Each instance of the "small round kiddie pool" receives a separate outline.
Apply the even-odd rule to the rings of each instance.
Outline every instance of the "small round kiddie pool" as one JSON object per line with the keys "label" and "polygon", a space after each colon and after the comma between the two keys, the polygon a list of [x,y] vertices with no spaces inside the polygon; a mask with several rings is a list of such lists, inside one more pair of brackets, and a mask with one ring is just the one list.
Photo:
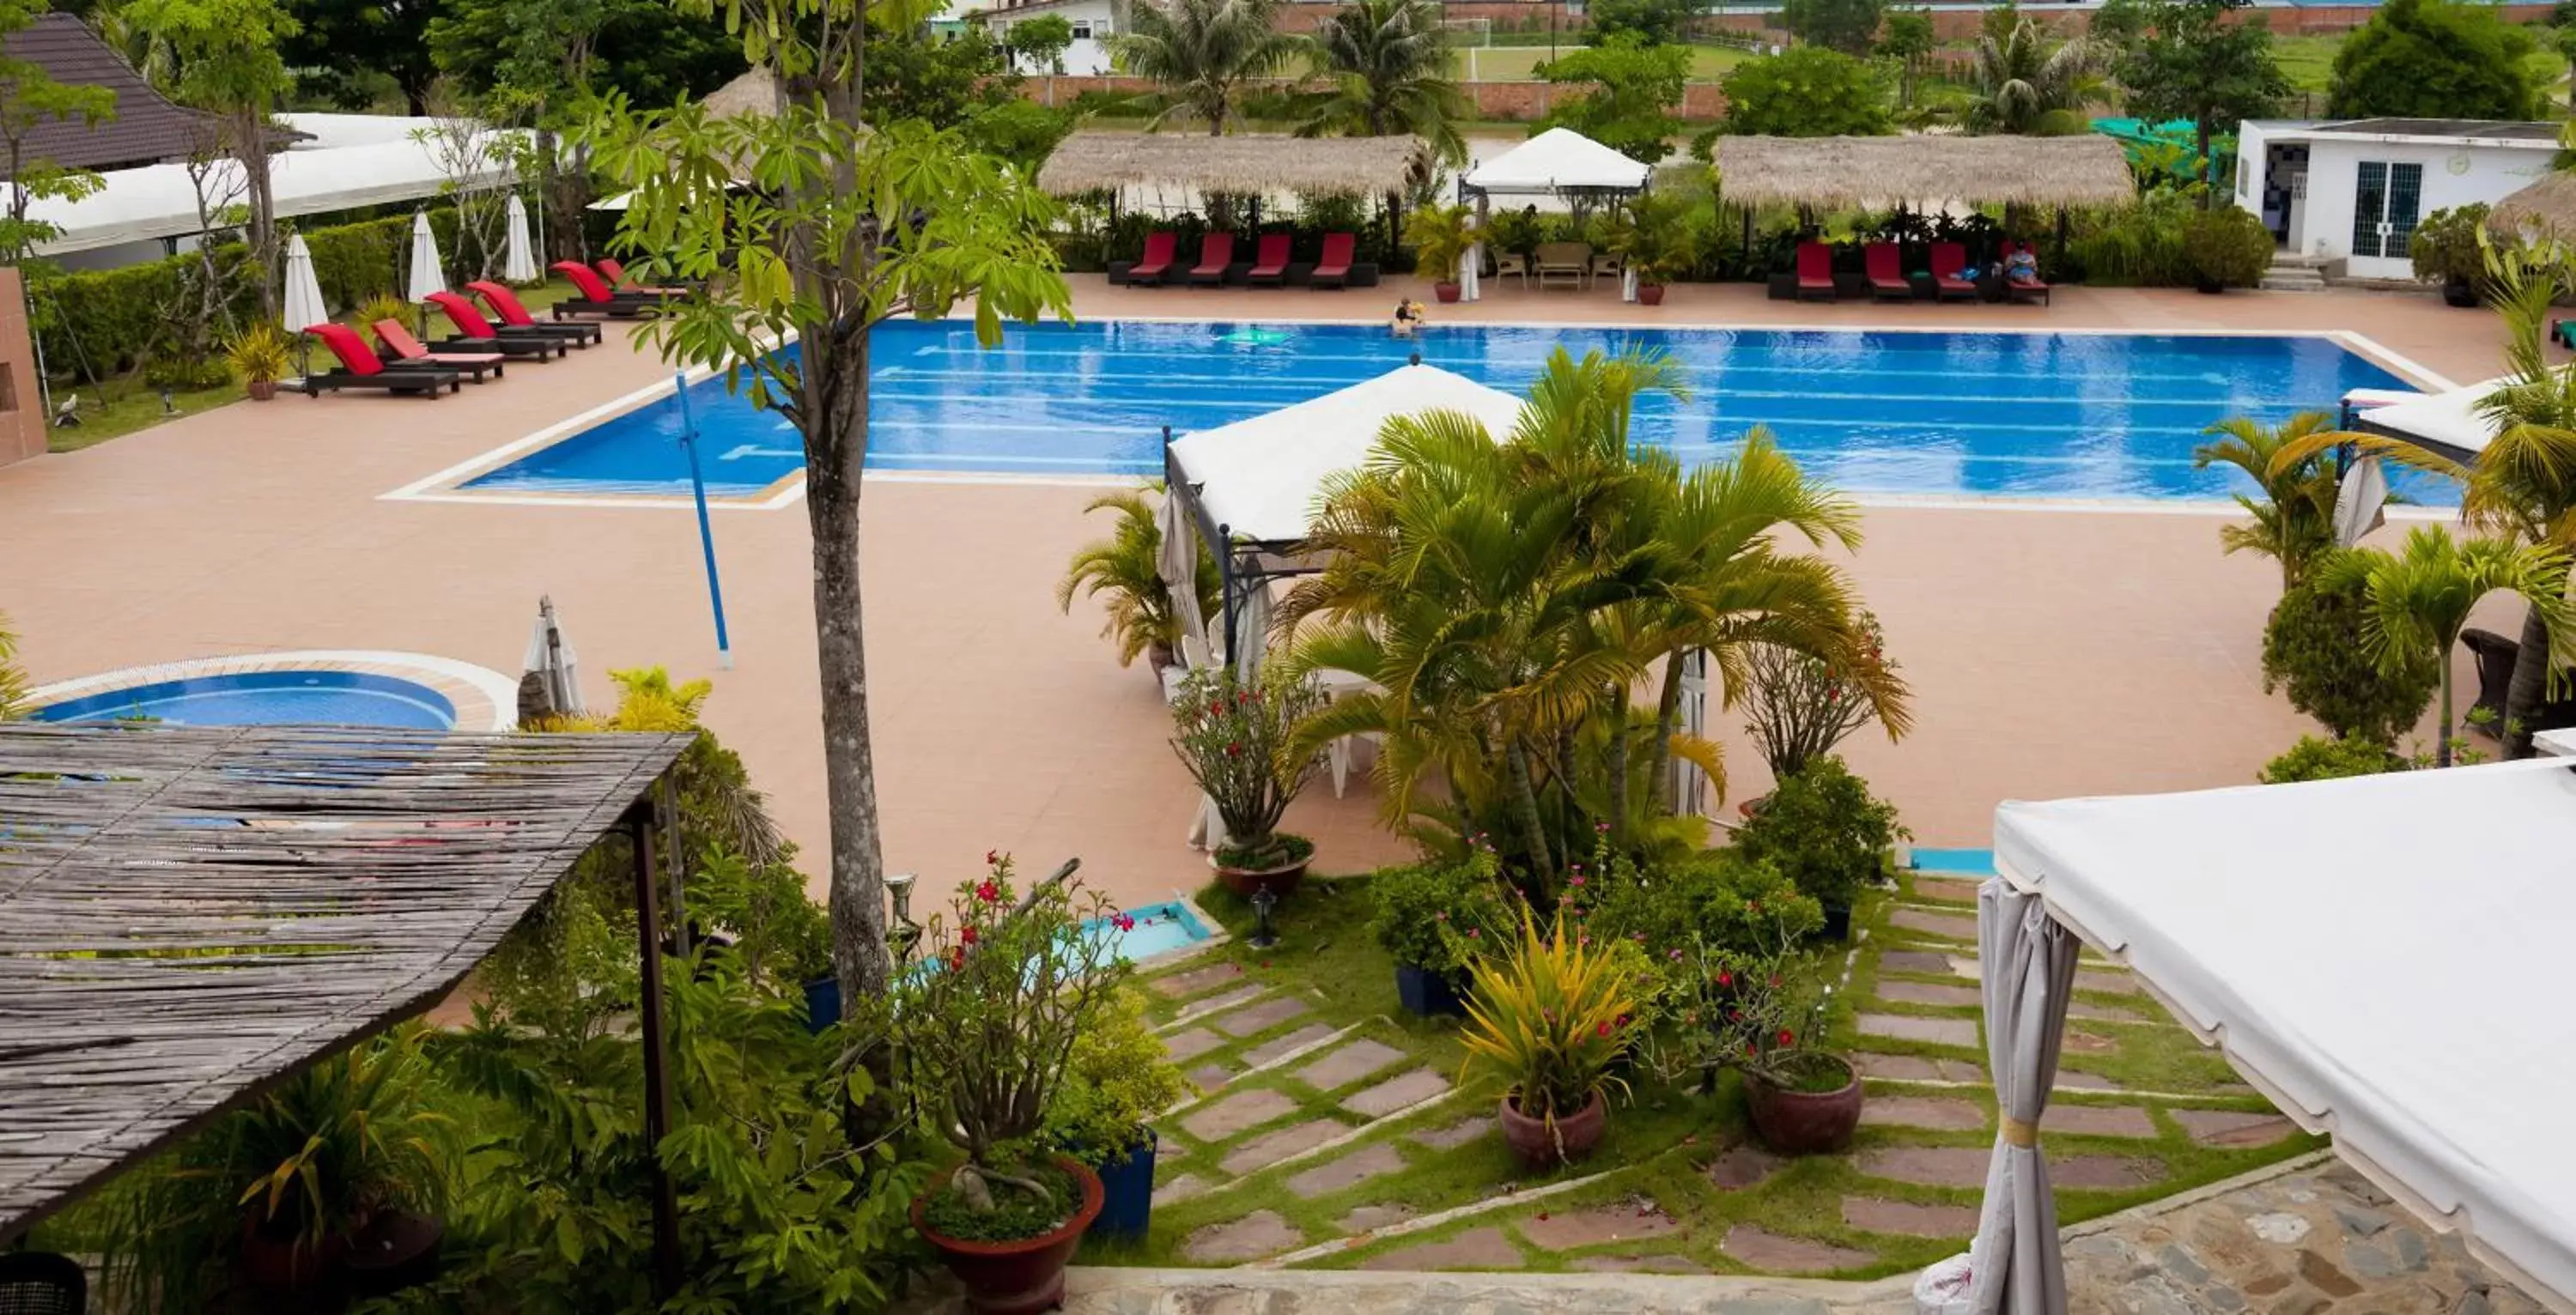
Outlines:
{"label": "small round kiddie pool", "polygon": [[42,722],[93,722],[145,719],[176,725],[217,726],[324,724],[441,731],[506,729],[515,706],[515,687],[496,671],[426,655],[369,652],[307,651],[204,660],[128,669],[34,690],[31,717]]}

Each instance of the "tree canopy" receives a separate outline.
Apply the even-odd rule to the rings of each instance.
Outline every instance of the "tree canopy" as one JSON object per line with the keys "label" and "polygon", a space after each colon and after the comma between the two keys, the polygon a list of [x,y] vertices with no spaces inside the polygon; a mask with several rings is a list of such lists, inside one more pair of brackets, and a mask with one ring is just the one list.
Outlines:
{"label": "tree canopy", "polygon": [[2268,25],[2262,15],[2246,14],[2240,22],[2226,21],[2231,11],[2246,8],[2251,0],[2149,0],[2142,17],[2145,28],[2120,59],[2116,75],[2129,92],[2128,109],[2142,119],[2191,119],[2196,125],[2198,159],[2210,160],[2210,139],[2221,127],[2275,113],[2292,88],[2277,62]]}
{"label": "tree canopy", "polygon": [[1882,0],[1784,0],[1782,22],[1797,39],[1855,56],[1869,54],[1878,36],[1884,12]]}
{"label": "tree canopy", "polygon": [[2328,112],[2333,117],[2402,117],[2521,120],[2536,116],[2541,98],[2527,59],[2536,47],[2528,32],[2503,22],[2494,6],[2441,0],[2386,0],[2368,23],[2347,37],[2335,56]]}
{"label": "tree canopy", "polygon": [[1456,125],[1471,116],[1472,108],[1457,83],[1447,76],[1451,56],[1436,0],[1353,0],[1325,21],[1315,34],[1316,71],[1330,81],[1330,89],[1317,98],[1298,129],[1300,135],[1388,136],[1410,134],[1428,142],[1443,160],[1463,161],[1466,147]]}
{"label": "tree canopy", "polygon": [[1622,32],[1634,32],[1648,44],[1685,42],[1693,12],[1688,0],[1596,0],[1586,9],[1589,25],[1585,43],[1597,45]]}
{"label": "tree canopy", "polygon": [[431,20],[459,0],[288,0],[284,10],[297,21],[298,30],[281,42],[281,54],[298,72],[298,89],[346,110],[370,110],[386,84],[399,94],[411,115],[426,113],[428,93],[439,71],[426,40]]}
{"label": "tree canopy", "polygon": [[1671,152],[1670,139],[1681,126],[1671,111],[1680,104],[1688,84],[1691,52],[1685,47],[1649,44],[1634,33],[1620,33],[1598,45],[1579,49],[1539,66],[1538,72],[1552,84],[1587,84],[1591,89],[1575,99],[1559,102],[1552,113],[1533,127],[1533,135],[1555,125],[1570,128],[1648,165],[1656,164]]}
{"label": "tree canopy", "polygon": [[1748,61],[1731,70],[1722,81],[1728,105],[1723,129],[1730,134],[1800,137],[1885,134],[1891,130],[1890,116],[1877,71],[1864,61],[1821,46],[1798,46],[1772,57]]}

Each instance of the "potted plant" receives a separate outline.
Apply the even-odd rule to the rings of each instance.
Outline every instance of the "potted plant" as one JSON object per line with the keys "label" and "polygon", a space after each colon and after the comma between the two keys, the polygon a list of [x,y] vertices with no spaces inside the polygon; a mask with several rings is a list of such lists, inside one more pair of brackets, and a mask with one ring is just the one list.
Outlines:
{"label": "potted plant", "polygon": [[2445,304],[2466,309],[2481,305],[2487,257],[2484,229],[2491,208],[2483,202],[2435,210],[2415,228],[2408,247],[2416,277],[2440,283]]}
{"label": "potted plant", "polygon": [[1736,834],[1735,847],[1750,859],[1767,861],[1824,909],[1823,936],[1836,941],[1849,940],[1852,907],[1864,885],[1885,876],[1893,845],[1911,834],[1898,822],[1895,807],[1872,796],[1865,782],[1832,755],[1808,760],[1798,771],[1780,781],[1766,803]]}
{"label": "potted plant", "polygon": [[1462,1038],[1467,1053],[1462,1076],[1491,1076],[1506,1087],[1498,1111],[1506,1142],[1524,1163],[1541,1170],[1580,1160],[1597,1146],[1606,1129],[1608,1090],[1626,1086],[1613,1070],[1627,1055],[1636,1018],[1634,975],[1626,961],[1590,948],[1585,937],[1567,932],[1561,913],[1544,935],[1525,910],[1517,945],[1498,960],[1478,960],[1472,967],[1474,989]]}
{"label": "potted plant", "polygon": [[236,334],[226,347],[227,361],[233,371],[244,383],[248,396],[255,401],[272,400],[290,363],[291,349],[289,340],[275,325],[261,323]]}
{"label": "potted plant", "polygon": [[1638,301],[1645,305],[1660,305],[1667,282],[1692,268],[1701,256],[1699,236],[1693,227],[1690,201],[1677,194],[1648,192],[1638,195],[1625,209],[1625,221],[1610,230],[1609,249],[1619,254],[1637,280]]}
{"label": "potted plant", "polygon": [[1394,960],[1397,989],[1402,1008],[1418,1016],[1464,1016],[1466,1009],[1460,990],[1470,966],[1486,952],[1497,949],[1508,928],[1501,896],[1499,862],[1490,850],[1478,848],[1463,862],[1425,864],[1389,870],[1371,882],[1376,904],[1369,932]]}
{"label": "potted plant", "polygon": [[1821,1049],[1832,988],[1818,985],[1794,951],[1795,935],[1783,929],[1775,943],[1761,953],[1715,956],[1707,993],[1697,1010],[1711,1042],[1712,1062],[1737,1069],[1742,1076],[1750,1121],[1763,1144],[1778,1153],[1797,1155],[1836,1152],[1847,1148],[1859,1121],[1864,1096],[1856,1071],[1846,1058]]}
{"label": "potted plant", "polygon": [[[1090,501],[1084,511],[1115,513],[1110,536],[1078,549],[1056,591],[1060,608],[1068,614],[1077,594],[1102,599],[1108,617],[1101,634],[1115,642],[1121,667],[1129,665],[1140,655],[1148,656],[1154,674],[1172,665],[1182,642],[1182,624],[1161,571],[1162,537],[1155,498],[1165,493],[1161,480],[1148,480],[1139,489],[1105,494]],[[1202,543],[1193,579],[1202,617],[1214,616],[1221,605],[1221,584],[1215,564]]]}
{"label": "potted plant", "polygon": [[1051,1149],[1042,1134],[1078,1038],[1099,1024],[1129,970],[1109,937],[1083,933],[1092,917],[1123,918],[1070,880],[1070,864],[1023,895],[1013,887],[1010,856],[995,854],[986,876],[961,885],[948,913],[933,917],[923,940],[931,968],[904,976],[882,1004],[882,1031],[909,1090],[924,1105],[920,1123],[945,1135],[964,1155],[911,1204],[911,1223],[962,1284],[970,1310],[1006,1315],[1043,1310],[1061,1301],[1064,1267],[1105,1202],[1100,1176],[1079,1160]]}
{"label": "potted plant", "polygon": [[1461,260],[1475,243],[1470,211],[1464,204],[1438,205],[1419,206],[1406,219],[1403,236],[1405,243],[1414,248],[1417,274],[1432,281],[1436,298],[1443,303],[1457,302],[1461,293],[1456,274]]}
{"label": "potted plant", "polygon": [[1140,1240],[1150,1224],[1158,1139],[1146,1121],[1183,1099],[1188,1088],[1147,1018],[1145,997],[1131,983],[1109,994],[1094,1024],[1075,1038],[1064,1076],[1047,1114],[1047,1135],[1052,1142],[1093,1169],[1103,1183],[1103,1207],[1088,1229],[1091,1236]]}
{"label": "potted plant", "polygon": [[1323,704],[1323,696],[1311,680],[1273,677],[1256,687],[1243,683],[1230,665],[1191,672],[1174,707],[1176,727],[1173,747],[1217,812],[1226,835],[1212,855],[1220,879],[1230,890],[1247,898],[1266,888],[1276,898],[1292,894],[1314,852],[1311,840],[1276,830],[1284,811],[1317,767],[1318,757],[1292,748],[1292,728]]}
{"label": "potted plant", "polygon": [[[1795,775],[1809,760],[1831,752],[1840,742],[1878,719],[1880,696],[1903,691],[1897,664],[1885,656],[1883,630],[1874,614],[1864,609],[1854,615],[1847,637],[1848,647],[1834,662],[1807,650],[1760,642],[1745,645],[1747,730],[1777,782]],[[1739,805],[1739,811],[1749,819],[1768,802],[1757,797]]]}
{"label": "potted plant", "polygon": [[2195,212],[2185,220],[2182,237],[2184,263],[2191,272],[2197,290],[2214,295],[2231,286],[2243,287],[2256,285],[2269,268],[2275,252],[2273,235],[2254,214],[2232,206]]}

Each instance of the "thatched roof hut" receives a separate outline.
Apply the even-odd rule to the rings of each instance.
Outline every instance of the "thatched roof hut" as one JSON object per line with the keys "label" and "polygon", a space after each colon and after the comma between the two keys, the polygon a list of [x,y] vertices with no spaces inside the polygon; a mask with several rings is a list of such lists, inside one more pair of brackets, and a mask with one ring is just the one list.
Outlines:
{"label": "thatched roof hut", "polygon": [[1415,137],[1313,138],[1252,134],[1221,136],[1088,131],[1071,134],[1055,150],[1038,174],[1039,187],[1056,195],[1071,195],[1130,186],[1188,187],[1202,192],[1263,193],[1286,191],[1332,195],[1369,195],[1404,189],[1427,146]]}
{"label": "thatched roof hut", "polygon": [[1723,136],[1716,139],[1715,158],[1723,194],[1729,202],[1800,204],[1827,209],[1910,203],[2018,204],[2048,206],[2126,205],[2136,192],[2123,147],[2108,137],[2089,135],[2061,137],[1935,135],[1811,138]]}
{"label": "thatched roof hut", "polygon": [[2553,170],[2492,206],[2487,222],[2490,233],[2505,237],[2553,235],[2576,240],[2576,174]]}
{"label": "thatched roof hut", "polygon": [[783,102],[782,88],[774,73],[765,68],[753,68],[707,96],[702,103],[711,118],[728,118],[746,115],[776,116]]}

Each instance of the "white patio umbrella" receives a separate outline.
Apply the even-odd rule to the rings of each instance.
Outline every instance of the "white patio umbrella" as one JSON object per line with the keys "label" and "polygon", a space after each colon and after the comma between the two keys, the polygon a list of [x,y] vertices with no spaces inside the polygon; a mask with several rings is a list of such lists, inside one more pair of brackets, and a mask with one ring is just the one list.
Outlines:
{"label": "white patio umbrella", "polygon": [[[1707,678],[1707,654],[1705,649],[1692,649],[1678,659],[1683,663],[1679,712],[1681,728],[1691,735],[1704,737],[1706,732]],[[1706,815],[1706,773],[1694,762],[1676,755],[1671,763],[1676,785],[1675,798],[1678,808],[1688,815]]]}
{"label": "white patio umbrella", "polygon": [[446,285],[439,253],[429,220],[424,211],[415,213],[407,288],[408,299],[416,304],[425,303],[430,294],[444,290]]}
{"label": "white patio umbrella", "polygon": [[[310,326],[328,322],[331,318],[322,296],[309,247],[303,235],[297,234],[289,238],[284,259],[282,317],[284,327],[297,336],[300,358],[307,347],[304,331]],[[299,360],[304,373],[309,373],[309,365]]]}
{"label": "white patio umbrella", "polygon": [[536,281],[539,275],[530,238],[528,214],[520,197],[513,192],[507,199],[505,207],[506,239],[503,275],[506,280],[516,283]]}
{"label": "white patio umbrella", "polygon": [[1481,242],[1471,245],[1460,257],[1457,273],[1461,302],[1472,302],[1481,299],[1480,277],[1483,248]]}
{"label": "white patio umbrella", "polygon": [[1987,1179],[1981,1221],[1971,1249],[1971,1308],[1975,1315],[2066,1315],[2067,1294],[2054,1200],[2036,1133],[2056,1076],[2080,945],[2073,934],[2049,915],[2041,898],[1995,878],[1980,886],[1978,924],[1984,1015],[1991,1073],[2001,1125]]}
{"label": "white patio umbrella", "polygon": [[2333,518],[2337,546],[2348,548],[2354,546],[2361,538],[2384,522],[2384,506],[2389,492],[2380,457],[2362,456],[2347,467],[2340,482]]}
{"label": "white patio umbrella", "polygon": [[535,710],[542,715],[577,716],[583,711],[576,652],[563,635],[549,596],[541,596],[539,610],[523,661],[521,712],[523,721],[530,715],[531,693],[543,704]]}

